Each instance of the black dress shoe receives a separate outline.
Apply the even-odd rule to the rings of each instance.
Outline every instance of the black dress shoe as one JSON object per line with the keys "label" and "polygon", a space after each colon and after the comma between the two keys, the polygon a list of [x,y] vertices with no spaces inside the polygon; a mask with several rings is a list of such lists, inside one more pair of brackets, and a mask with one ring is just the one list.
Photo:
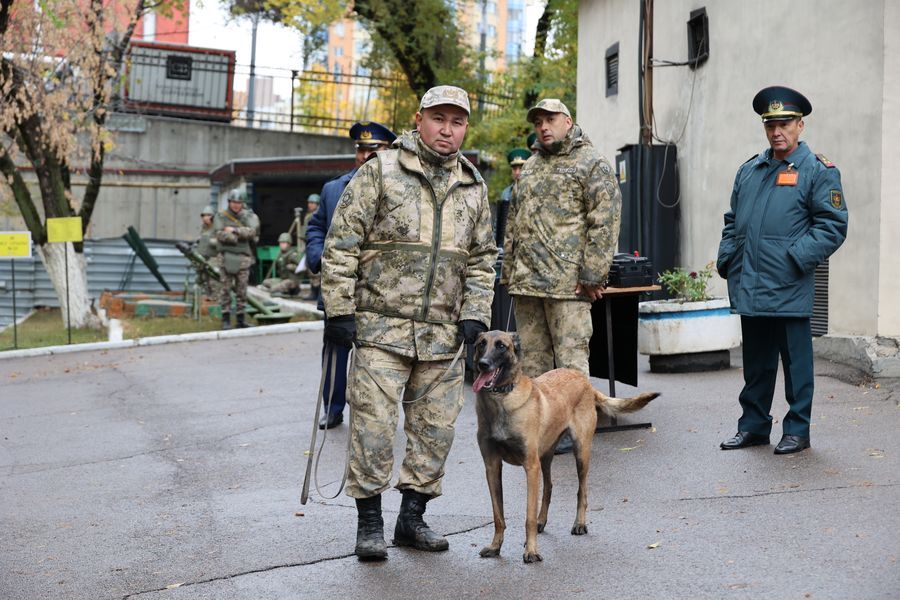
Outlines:
{"label": "black dress shoe", "polygon": [[343,413],[338,413],[331,415],[323,415],[320,419],[318,426],[320,430],[335,428],[343,422]]}
{"label": "black dress shoe", "polygon": [[786,454],[798,452],[810,448],[810,439],[811,438],[785,434],[777,445],[774,450],[774,454]]}
{"label": "black dress shoe", "polygon": [[724,450],[739,449],[752,446],[761,445],[768,445],[770,442],[769,436],[747,432],[743,432],[739,431],[734,437],[724,441],[720,444],[720,448]]}

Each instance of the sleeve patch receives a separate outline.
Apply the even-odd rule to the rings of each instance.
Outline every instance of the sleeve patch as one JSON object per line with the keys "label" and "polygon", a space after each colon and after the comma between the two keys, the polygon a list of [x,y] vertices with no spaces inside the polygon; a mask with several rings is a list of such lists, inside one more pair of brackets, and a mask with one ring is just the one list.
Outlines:
{"label": "sleeve patch", "polygon": [[843,201],[842,200],[842,192],[839,190],[831,190],[831,205],[836,209],[841,209]]}
{"label": "sleeve patch", "polygon": [[829,168],[834,168],[835,164],[828,159],[822,154],[816,154],[817,159],[826,167]]}

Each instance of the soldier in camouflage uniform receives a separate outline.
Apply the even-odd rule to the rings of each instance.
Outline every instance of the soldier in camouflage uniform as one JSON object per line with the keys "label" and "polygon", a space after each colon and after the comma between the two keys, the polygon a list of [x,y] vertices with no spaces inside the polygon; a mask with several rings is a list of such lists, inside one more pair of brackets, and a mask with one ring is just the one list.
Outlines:
{"label": "soldier in camouflage uniform", "polygon": [[[592,143],[572,119],[566,106],[558,99],[544,99],[528,111],[527,119],[534,124],[539,151],[525,162],[517,186],[516,196],[510,209],[501,283],[506,283],[514,300],[515,317],[523,351],[523,368],[532,378],[554,368],[571,368],[589,374],[589,342],[593,332],[590,311],[591,302],[601,297],[617,243],[620,223],[621,194],[609,162],[593,148]],[[572,441],[563,439],[556,452],[570,451]]]}
{"label": "soldier in camouflage uniform", "polygon": [[295,272],[300,262],[300,257],[297,248],[292,245],[291,233],[281,233],[278,238],[279,252],[274,262],[275,277],[265,279],[260,286],[273,294],[296,295],[300,290],[299,275]]}
{"label": "soldier in camouflage uniform", "polygon": [[355,340],[358,346],[348,379],[351,439],[347,494],[356,499],[358,518],[356,553],[360,559],[386,559],[380,494],[389,487],[393,462],[393,441],[402,400],[408,444],[396,487],[403,493],[393,543],[431,551],[447,550],[448,541],[428,528],[423,519],[426,502],[440,494],[445,462],[454,437],[454,424],[463,404],[463,375],[462,360],[449,369],[462,342],[471,342],[490,322],[496,248],[492,235],[486,185],[476,168],[458,152],[468,127],[469,101],[464,89],[440,85],[424,94],[416,117],[417,131],[404,133],[390,149],[379,152],[358,170],[342,195],[325,244],[322,287],[327,320],[325,335],[328,342],[348,346]]}
{"label": "soldier in camouflage uniform", "polygon": [[[213,234],[213,220],[215,213],[213,206],[206,206],[201,212],[202,223],[200,236],[196,243],[197,252],[210,263],[218,254],[218,244]],[[196,272],[195,283],[206,296],[213,297],[216,295],[215,280],[207,274],[206,269],[197,267]]]}
{"label": "soldier in camouflage uniform", "polygon": [[250,269],[255,262],[252,248],[259,239],[260,221],[253,211],[245,207],[246,193],[241,190],[231,190],[228,199],[228,207],[216,214],[213,223],[213,228],[219,249],[216,265],[221,275],[219,290],[219,297],[222,313],[222,329],[231,329],[230,311],[232,291],[235,295],[236,325],[239,329],[245,327],[245,308]]}
{"label": "soldier in camouflage uniform", "polygon": [[[310,222],[318,209],[320,202],[320,195],[316,193],[308,195],[306,214],[303,221],[302,229],[298,238],[305,243],[307,230]],[[310,288],[310,294],[303,299],[307,300],[318,300],[321,286],[321,273],[312,273],[307,266],[307,273],[309,278]]]}

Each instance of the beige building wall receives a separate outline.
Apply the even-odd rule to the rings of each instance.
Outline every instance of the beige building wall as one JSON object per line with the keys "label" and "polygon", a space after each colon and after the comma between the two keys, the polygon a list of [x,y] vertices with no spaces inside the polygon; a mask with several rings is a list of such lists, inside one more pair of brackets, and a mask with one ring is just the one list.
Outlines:
{"label": "beige building wall", "polygon": [[[745,160],[768,147],[761,122],[750,104],[757,90],[769,85],[786,85],[802,91],[814,105],[803,138],[814,152],[824,154],[840,168],[851,221],[847,240],[830,261],[829,334],[852,336],[900,336],[900,234],[900,184],[896,178],[900,113],[900,3],[889,0],[847,3],[841,0],[797,0],[786,15],[782,3],[771,0],[749,2],[731,1],[706,2],[710,36],[710,59],[695,71],[686,66],[654,68],[655,135],[678,143],[682,220],[681,253],[684,266],[697,268],[715,257],[736,170]],[[619,147],[639,141],[638,102],[638,56],[639,4],[630,0],[583,0],[580,5],[579,56],[597,59],[579,61],[577,120],[612,162]],[[676,62],[687,60],[687,23],[691,11],[704,5],[696,0],[669,0],[655,3],[653,57]],[[605,97],[604,57],[608,47],[619,41],[619,95]],[[725,293],[724,281],[718,282],[718,291]]]}

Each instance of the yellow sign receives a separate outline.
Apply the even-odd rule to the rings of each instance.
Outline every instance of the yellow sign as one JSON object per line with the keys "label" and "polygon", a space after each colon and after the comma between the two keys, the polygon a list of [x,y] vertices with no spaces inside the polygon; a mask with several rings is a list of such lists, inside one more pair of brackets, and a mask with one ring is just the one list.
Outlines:
{"label": "yellow sign", "polygon": [[0,232],[0,257],[17,258],[27,258],[32,256],[31,249],[31,233],[27,232]]}
{"label": "yellow sign", "polygon": [[67,217],[63,218],[47,218],[47,230],[48,242],[80,242],[83,240],[82,229],[82,217]]}

